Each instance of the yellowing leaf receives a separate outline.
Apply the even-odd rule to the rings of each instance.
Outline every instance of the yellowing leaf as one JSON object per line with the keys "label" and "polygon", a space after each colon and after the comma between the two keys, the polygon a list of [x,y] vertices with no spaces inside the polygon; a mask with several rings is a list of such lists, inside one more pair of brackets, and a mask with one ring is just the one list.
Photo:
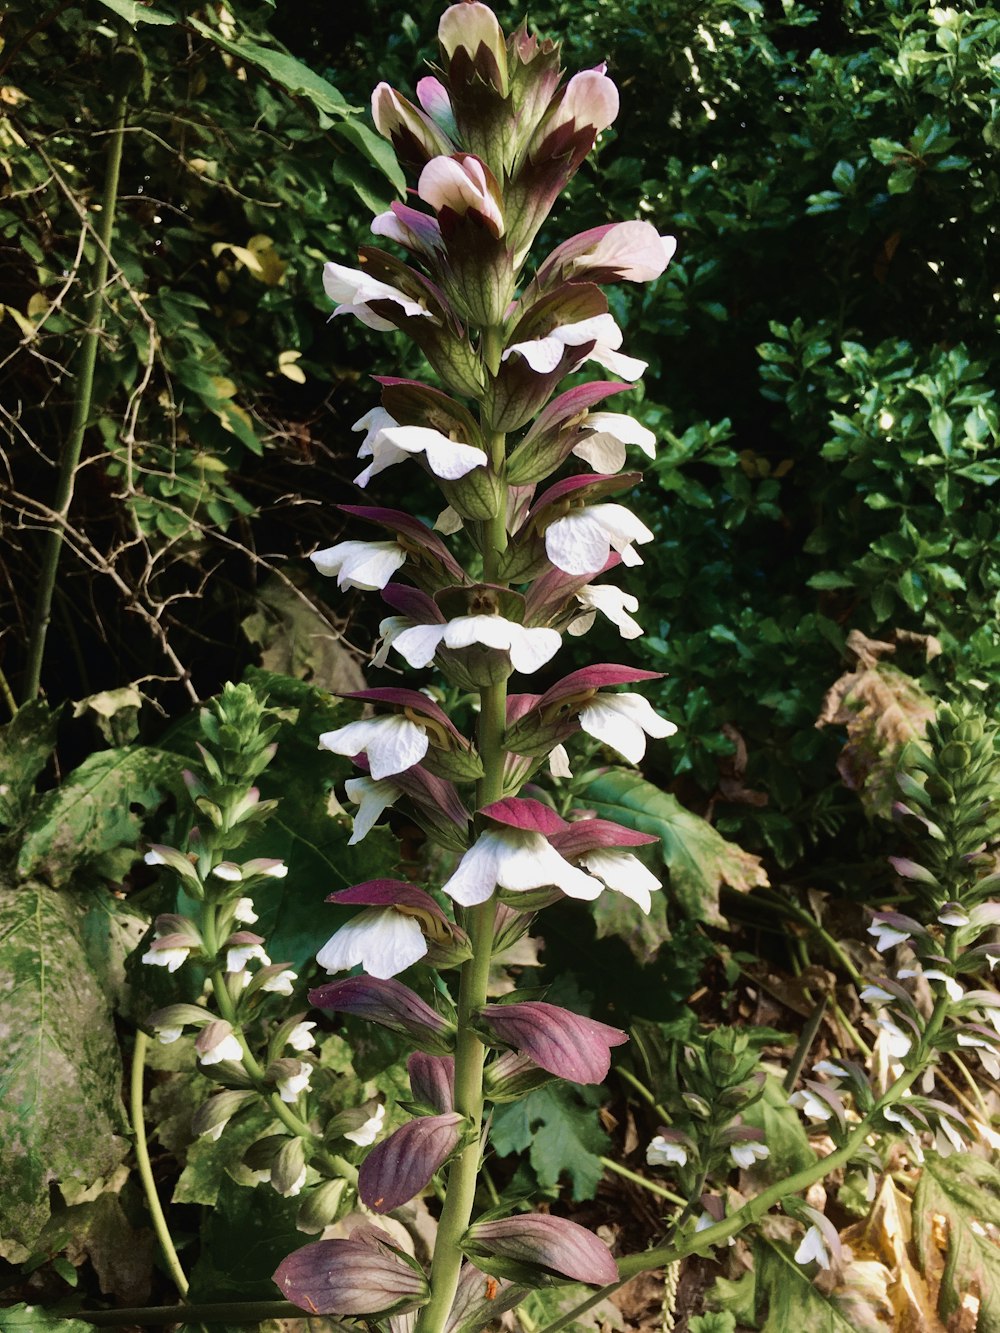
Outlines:
{"label": "yellowing leaf", "polygon": [[251,237],[247,244],[247,248],[257,259],[260,269],[255,275],[268,286],[282,285],[288,264],[281,259],[275,249],[273,239],[266,235],[260,234]]}
{"label": "yellowing leaf", "polygon": [[32,320],[36,320],[46,313],[50,307],[50,303],[47,297],[41,292],[36,292],[29,299],[27,307],[27,314]]}
{"label": "yellowing leaf", "polygon": [[210,382],[216,397],[223,400],[227,400],[235,396],[237,390],[237,386],[234,381],[226,377],[220,376],[210,376]]}
{"label": "yellowing leaf", "polygon": [[970,1152],[944,1158],[928,1153],[913,1199],[913,1227],[916,1250],[923,1272],[928,1275],[944,1260],[938,1299],[938,1313],[952,1325],[960,1319],[962,1328],[976,1329],[976,1333],[1000,1333],[1000,1169]]}
{"label": "yellowing leaf", "polygon": [[296,350],[287,350],[279,354],[278,361],[278,369],[280,373],[294,382],[302,384],[306,382],[305,372],[296,363],[303,353]]}

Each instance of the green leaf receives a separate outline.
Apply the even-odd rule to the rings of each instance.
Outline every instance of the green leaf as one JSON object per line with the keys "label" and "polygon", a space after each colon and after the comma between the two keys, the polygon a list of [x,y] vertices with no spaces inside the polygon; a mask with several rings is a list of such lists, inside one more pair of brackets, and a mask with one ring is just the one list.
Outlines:
{"label": "green leaf", "polygon": [[62,1333],[92,1333],[93,1325],[82,1320],[62,1318],[40,1307],[21,1304],[3,1308],[0,1326],[4,1333]]}
{"label": "green leaf", "polygon": [[529,1150],[529,1160],[541,1187],[548,1190],[557,1188],[563,1175],[567,1173],[572,1183],[572,1197],[576,1200],[593,1199],[604,1170],[599,1156],[607,1151],[608,1140],[598,1121],[596,1107],[601,1095],[596,1089],[582,1090],[563,1083],[535,1090],[521,1102],[496,1107],[490,1141],[498,1155],[505,1156],[512,1152]]}
{"label": "green leaf", "polygon": [[4,1056],[0,1071],[0,1178],[5,1184],[0,1196],[0,1234],[31,1246],[49,1216],[49,1182],[72,1181],[88,1185],[111,1172],[128,1150],[126,1141],[119,1136],[125,1126],[120,1096],[122,1068],[108,1000],[90,965],[82,938],[84,914],[75,898],[34,882],[18,885],[0,885],[0,973],[5,991]]}
{"label": "green leaf", "polygon": [[960,1309],[964,1294],[973,1290],[981,1301],[976,1333],[1000,1333],[1000,1247],[986,1229],[1000,1227],[1000,1168],[968,1152],[945,1158],[928,1153],[913,1199],[914,1240],[922,1270],[926,1272],[940,1263],[937,1241],[941,1226],[935,1219],[946,1219],[947,1247],[939,1297],[939,1312],[945,1320]]}
{"label": "green leaf", "polygon": [[360,109],[348,104],[337,88],[302,62],[285,52],[259,45],[242,37],[236,40],[227,39],[204,22],[189,16],[187,21],[198,33],[241,61],[256,66],[292,94],[306,97],[319,112],[339,117],[359,113]]}
{"label": "green leaf", "polygon": [[706,1314],[693,1316],[688,1323],[689,1333],[735,1333],[736,1327],[736,1321],[734,1315],[728,1311],[720,1311]]}
{"label": "green leaf", "polygon": [[0,824],[16,824],[23,815],[22,807],[30,796],[36,779],[48,760],[55,746],[60,708],[53,712],[44,700],[34,700],[20,707],[11,722],[0,729]]}
{"label": "green leaf", "polygon": [[41,876],[57,887],[66,883],[81,864],[123,847],[134,847],[140,833],[140,820],[133,807],[149,812],[159,804],[172,778],[178,777],[184,762],[175,755],[141,746],[99,752],[88,757],[60,786],[44,796],[34,811],[17,860],[18,874]]}
{"label": "green leaf", "polygon": [[400,196],[405,198],[406,186],[406,179],[390,144],[364,124],[356,121],[346,121],[334,127],[336,133],[350,142],[390,181]]}
{"label": "green leaf", "polygon": [[223,1182],[215,1208],[210,1212],[201,1232],[201,1255],[190,1276],[191,1286],[188,1298],[195,1302],[238,1300],[273,1300],[275,1288],[270,1276],[283,1258],[304,1241],[295,1224],[300,1201],[295,1198],[283,1198],[268,1185],[249,1189],[227,1179]]}
{"label": "green leaf", "polygon": [[[693,920],[724,925],[719,908],[719,891],[723,883],[742,893],[769,883],[758,857],[725,840],[706,820],[681,806],[674,796],[661,790],[635,772],[612,768],[580,793],[581,802],[602,817],[659,837],[662,859],[669,872],[671,888],[683,912]],[[655,923],[644,928],[637,908],[614,895],[604,894],[595,905],[599,936],[615,934],[625,939],[641,961],[648,961],[657,948]],[[661,895],[654,895],[660,920],[664,911]]]}
{"label": "green leaf", "polygon": [[177,21],[169,15],[150,8],[137,0],[99,0],[100,3],[133,26],[142,23],[159,26],[172,26]]}

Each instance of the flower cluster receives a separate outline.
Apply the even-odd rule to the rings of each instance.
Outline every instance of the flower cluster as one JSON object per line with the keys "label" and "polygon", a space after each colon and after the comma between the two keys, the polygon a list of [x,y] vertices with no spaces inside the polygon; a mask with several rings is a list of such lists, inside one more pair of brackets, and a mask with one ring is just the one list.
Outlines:
{"label": "flower cluster", "polygon": [[[642,758],[647,740],[675,730],[637,692],[619,690],[655,674],[609,663],[572,672],[539,693],[507,693],[510,676],[536,674],[553,660],[565,634],[584,635],[600,612],[629,640],[642,633],[635,599],[602,577],[619,566],[636,566],[654,533],[618,499],[639,481],[626,465],[630,448],[652,457],[654,437],[641,423],[605,404],[640,378],[646,363],[626,354],[601,284],[656,280],[675,249],[648,221],[610,224],[579,234],[529,266],[529,250],[554,201],[618,111],[618,93],[603,65],[563,79],[556,46],[520,30],[506,38],[486,4],[465,0],[441,15],[439,71],[417,83],[415,101],[381,83],[371,99],[374,123],[415,177],[412,203],[396,203],[372,222],[373,235],[395,248],[362,247],[360,269],[327,263],[323,281],[337,316],[353,316],[373,330],[400,330],[418,346],[438,382],[379,377],[379,400],[358,420],[361,489],[392,466],[420,467],[440,490],[444,508],[434,527],[401,510],[343,505],[344,515],[378,528],[378,540],[345,540],[312,556],[316,569],[345,587],[377,592],[386,604],[376,665],[394,655],[418,671],[433,665],[449,685],[478,696],[478,729],[467,736],[426,691],[402,687],[368,689],[349,696],[366,712],[320,737],[320,747],[352,759],[360,772],[345,787],[357,807],[352,842],[360,841],[391,808],[403,808],[453,860],[451,870],[432,886],[380,878],[334,894],[331,900],[360,910],[321,950],[318,961],[331,973],[364,970],[318,987],[310,998],[325,1011],[352,1014],[402,1033],[416,1049],[410,1072],[416,1116],[374,1147],[360,1169],[359,1195],[371,1212],[387,1212],[416,1195],[449,1161],[448,1189],[427,1290],[400,1270],[376,1236],[294,1255],[278,1272],[280,1286],[308,1307],[346,1315],[420,1305],[419,1333],[456,1326],[468,1267],[532,1286],[556,1277],[608,1282],[616,1269],[602,1242],[561,1219],[528,1215],[474,1224],[469,1213],[481,1148],[483,1096],[506,1101],[552,1077],[597,1083],[625,1033],[540,1000],[487,1003],[486,978],[490,954],[527,930],[533,913],[562,897],[590,901],[612,890],[648,911],[660,883],[637,852],[656,839],[583,810],[556,810],[541,788],[522,789],[541,770],[568,773],[568,744],[582,731],[632,764]],[[459,1001],[452,1007],[439,980],[434,1005],[396,977],[417,963],[464,969]],[[346,1268],[358,1260],[386,1277],[381,1307],[371,1288],[359,1297]],[[617,377],[560,389],[561,381],[587,365]],[[477,1309],[477,1328],[507,1306]]]}

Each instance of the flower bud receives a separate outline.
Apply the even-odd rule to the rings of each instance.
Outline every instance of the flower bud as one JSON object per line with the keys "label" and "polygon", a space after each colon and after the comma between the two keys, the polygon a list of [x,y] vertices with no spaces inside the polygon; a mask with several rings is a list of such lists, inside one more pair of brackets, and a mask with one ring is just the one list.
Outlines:
{"label": "flower bud", "polygon": [[548,1285],[555,1281],[577,1281],[597,1286],[616,1282],[618,1275],[617,1267],[606,1245],[587,1229],[566,1219],[536,1214],[523,1214],[515,1217],[474,1224],[460,1241],[460,1248],[486,1272],[516,1280],[529,1280],[534,1285]]}
{"label": "flower bud", "polygon": [[384,1232],[373,1227],[358,1227],[347,1240],[318,1241],[295,1251],[283,1261],[274,1274],[274,1279],[285,1297],[311,1314],[332,1314],[346,1316],[383,1316],[414,1308],[425,1303],[429,1294],[428,1280],[415,1264],[405,1259]]}
{"label": "flower bud", "polygon": [[347,1187],[347,1181],[341,1178],[325,1181],[316,1188],[311,1190],[304,1196],[296,1218],[296,1226],[298,1230],[311,1234],[319,1233],[336,1220],[339,1214]]}
{"label": "flower bud", "polygon": [[304,1142],[299,1136],[286,1138],[275,1155],[271,1164],[270,1182],[277,1193],[285,1197],[293,1197],[299,1194],[306,1179],[307,1170]]}

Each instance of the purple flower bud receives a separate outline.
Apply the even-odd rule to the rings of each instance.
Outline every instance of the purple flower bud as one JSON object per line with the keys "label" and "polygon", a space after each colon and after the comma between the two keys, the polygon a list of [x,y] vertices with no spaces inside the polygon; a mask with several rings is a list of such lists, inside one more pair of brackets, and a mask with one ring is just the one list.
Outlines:
{"label": "purple flower bud", "polygon": [[413,991],[396,980],[357,976],[320,986],[309,993],[309,1001],[318,1008],[355,1015],[411,1037],[418,1048],[432,1054],[449,1055],[453,1047],[454,1029]]}
{"label": "purple flower bud", "polygon": [[543,1275],[558,1280],[571,1280],[597,1286],[615,1282],[618,1277],[617,1266],[606,1245],[587,1229],[566,1219],[538,1214],[527,1214],[473,1225],[462,1240],[461,1247],[485,1271],[516,1280],[534,1279],[534,1286]]}
{"label": "purple flower bud", "polygon": [[441,1115],[416,1118],[397,1130],[370,1151],[360,1169],[358,1181],[359,1196],[366,1207],[379,1214],[391,1212],[421,1192],[458,1146],[463,1117],[453,1111]]}
{"label": "purple flower bud", "polygon": [[407,1066],[412,1095],[415,1101],[440,1113],[451,1112],[454,1108],[454,1058],[449,1056],[434,1056],[421,1052],[414,1052],[408,1059]]}
{"label": "purple flower bud", "polygon": [[497,823],[510,827],[543,834],[548,837],[567,829],[567,823],[549,806],[535,799],[510,797],[492,803],[482,808],[479,813]]}
{"label": "purple flower bud", "polygon": [[610,1048],[627,1042],[627,1033],[546,1002],[527,1001],[505,1005],[490,1005],[479,1011],[480,1018],[493,1037],[528,1056],[538,1065],[559,1077],[580,1083],[599,1083],[605,1078],[610,1067]]}
{"label": "purple flower bud", "polygon": [[348,1240],[319,1241],[305,1246],[289,1255],[275,1271],[274,1280],[286,1298],[312,1314],[332,1314],[350,1316],[383,1315],[416,1307],[425,1303],[429,1294],[429,1286],[423,1273],[394,1247],[388,1235],[376,1227],[357,1227]]}

